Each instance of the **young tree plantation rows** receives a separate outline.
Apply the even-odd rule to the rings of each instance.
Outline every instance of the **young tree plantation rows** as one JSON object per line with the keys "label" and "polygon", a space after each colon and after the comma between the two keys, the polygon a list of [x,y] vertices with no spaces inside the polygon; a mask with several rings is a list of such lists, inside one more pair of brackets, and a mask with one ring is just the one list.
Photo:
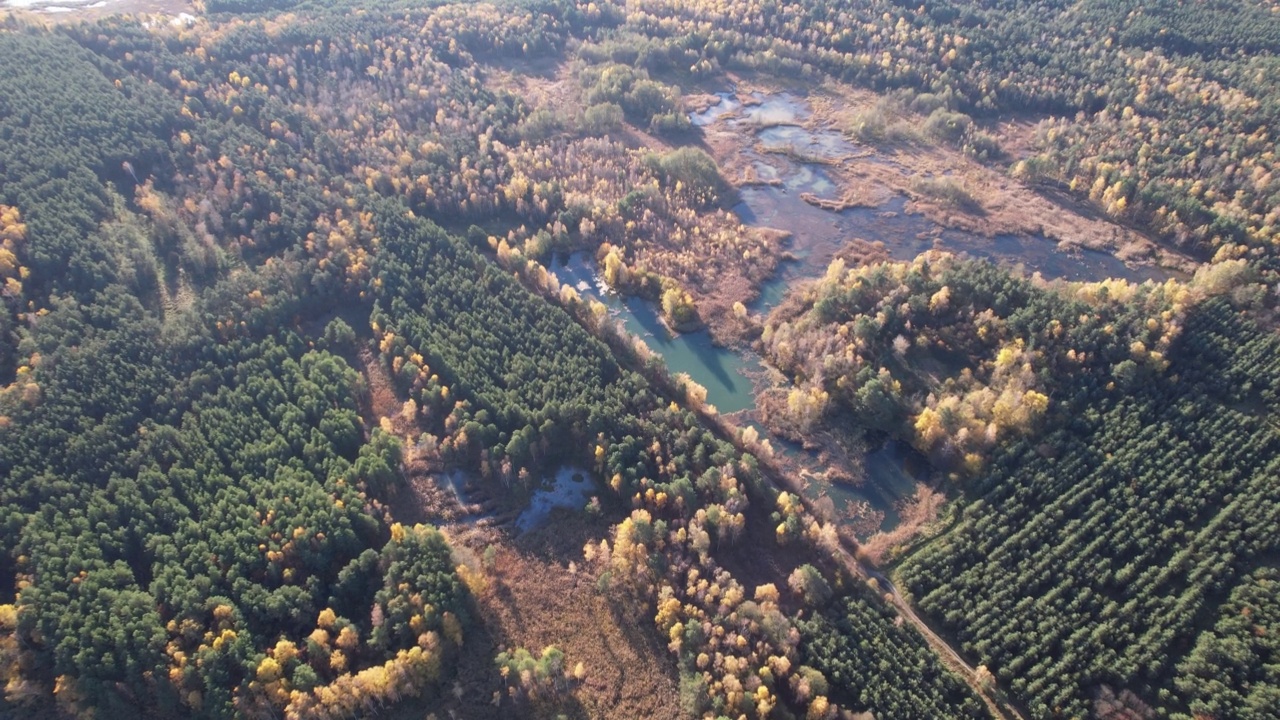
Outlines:
{"label": "young tree plantation rows", "polygon": [[[791,382],[770,410],[796,435],[825,430],[905,436],[956,484],[957,522],[898,567],[900,582],[930,619],[1035,718],[1083,717],[1123,694],[1167,717],[1273,717],[1277,685],[1268,624],[1275,611],[1280,344],[1270,329],[1280,182],[1275,177],[1279,16],[1267,3],[765,1],[456,3],[206,0],[193,23],[130,16],[46,26],[7,15],[0,27],[0,715],[56,710],[75,717],[342,718],[373,715],[415,696],[419,713],[444,703],[464,655],[494,627],[478,601],[486,579],[453,534],[405,518],[407,456],[438,470],[459,470],[512,503],[565,464],[590,471],[602,489],[590,509],[609,523],[563,563],[670,660],[683,712],[701,718],[984,717],[987,707],[888,607],[837,567],[835,526],[771,483],[752,443],[702,419],[704,398],[618,334],[605,306],[548,273],[554,254],[590,252],[608,286],[655,301],[673,328],[740,306],[716,288],[755,293],[782,260],[783,244],[729,212],[736,199],[687,117],[686,90],[726,87],[728,70],[797,86],[831,80],[897,93],[935,136],[1027,183],[1067,192],[1208,262],[1190,278],[1162,283],[1045,283],[989,264],[931,252],[912,261],[833,266],[824,278],[794,291],[762,325],[759,349]],[[532,714],[560,712],[593,672],[553,646],[486,653],[494,688]],[[1005,158],[987,121],[1012,113],[1043,118],[1029,156]],[[369,377],[388,375],[398,421],[375,415]]]}
{"label": "young tree plantation rows", "polygon": [[[1251,569],[1274,558],[1274,529],[1280,520],[1280,443],[1274,420],[1280,371],[1280,343],[1216,292],[1244,287],[1243,263],[1222,264],[1187,283],[1044,283],[1018,278],[985,263],[929,253],[910,263],[880,263],[848,270],[840,263],[773,313],[764,329],[763,342],[773,361],[796,377],[782,419],[801,428],[832,428],[854,434],[880,430],[904,435],[957,483],[967,500],[957,525],[906,560],[899,573],[917,603],[1038,717],[1086,716],[1102,687],[1131,691],[1164,713],[1188,713],[1207,680],[1183,674],[1184,657],[1214,610]],[[1228,717],[1247,710],[1229,705]]]}
{"label": "young tree plantation rows", "polygon": [[[1088,714],[1092,694],[1101,685],[1133,690],[1157,708],[1189,714],[1206,702],[1218,703],[1224,716],[1246,716],[1252,702],[1216,686],[1203,651],[1187,656],[1193,647],[1214,642],[1214,631],[1196,633],[1231,593],[1245,591],[1251,569],[1276,557],[1275,527],[1280,520],[1280,442],[1272,416],[1275,401],[1240,408],[1205,375],[1276,379],[1278,344],[1218,299],[1195,308],[1169,354],[1175,358],[1163,374],[1151,376],[1122,395],[1114,392],[1075,406],[1076,412],[1044,436],[1002,448],[970,489],[973,497],[956,528],[906,562],[900,574],[924,611],[944,622],[964,647],[1025,700],[1035,717]],[[1266,346],[1266,353],[1238,353],[1225,365],[1213,365],[1223,341],[1234,347]]]}

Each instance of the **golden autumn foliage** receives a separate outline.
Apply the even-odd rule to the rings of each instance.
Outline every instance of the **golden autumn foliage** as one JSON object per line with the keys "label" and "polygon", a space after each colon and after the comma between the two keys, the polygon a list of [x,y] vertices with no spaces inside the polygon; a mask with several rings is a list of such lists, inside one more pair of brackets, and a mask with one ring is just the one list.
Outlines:
{"label": "golden autumn foliage", "polygon": [[[1043,297],[1043,307],[1063,307],[1080,302],[1088,305],[1088,313],[1076,306],[1044,321],[1043,327],[1011,327],[1008,316],[1015,306],[998,307],[998,298],[979,264],[932,250],[909,262],[879,262],[850,269],[834,261],[824,279],[804,291],[806,304],[790,314],[770,317],[762,338],[769,356],[795,379],[786,396],[786,426],[804,432],[822,424],[823,410],[829,402],[851,411],[867,429],[900,432],[939,465],[970,477],[982,471],[987,455],[999,443],[1036,431],[1053,412],[1055,391],[1071,392],[1072,377],[1099,370],[1097,354],[1084,350],[1099,339],[1122,344],[1125,353],[1157,374],[1168,368],[1167,351],[1180,332],[1183,316],[1213,283],[1198,277],[1189,283],[1176,281],[1136,283],[1116,278],[1093,283],[1047,283],[1039,278],[1011,278],[999,291]],[[1234,264],[1220,272],[1231,277]],[[917,367],[939,368],[922,374]]]}
{"label": "golden autumn foliage", "polygon": [[333,628],[336,621],[336,613],[330,608],[326,608],[319,613],[316,623],[319,628],[329,629]]}
{"label": "golden autumn foliage", "polygon": [[293,691],[284,710],[284,717],[290,720],[323,720],[327,718],[344,718],[371,712],[377,708],[410,697],[416,697],[424,687],[438,679],[441,670],[438,643],[428,640],[427,647],[416,646],[407,650],[401,650],[390,660],[352,674],[342,674],[333,683],[315,688],[309,692]]}

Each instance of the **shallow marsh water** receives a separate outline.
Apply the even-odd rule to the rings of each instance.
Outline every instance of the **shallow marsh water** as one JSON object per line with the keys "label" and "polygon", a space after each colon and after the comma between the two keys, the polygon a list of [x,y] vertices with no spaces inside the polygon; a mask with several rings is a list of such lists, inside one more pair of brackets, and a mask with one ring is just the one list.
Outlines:
{"label": "shallow marsh water", "polygon": [[[800,126],[812,116],[805,101],[791,94],[754,95],[745,104],[734,93],[723,92],[719,103],[690,116],[694,125],[705,128],[722,121],[735,129],[756,133],[765,152],[747,150],[758,177],[773,184],[742,187],[735,211],[745,225],[789,231],[789,257],[748,308],[766,314],[798,283],[822,276],[836,254],[854,239],[883,243],[891,258],[908,261],[926,250],[941,249],[1039,272],[1046,278],[1091,281],[1117,276],[1133,280],[1166,278],[1169,274],[1157,268],[1135,268],[1106,253],[1088,250],[1068,254],[1047,237],[1008,235],[990,237],[942,227],[922,215],[906,213],[906,198],[898,195],[879,207],[833,211],[817,207],[802,199],[806,193],[822,199],[837,199],[841,191],[824,164],[828,162],[892,162],[853,145],[837,131]],[[643,339],[653,351],[663,357],[671,373],[685,373],[708,390],[707,401],[724,414],[755,409],[755,388],[751,378],[764,370],[764,363],[754,352],[715,346],[706,330],[673,335],[659,319],[656,305],[640,298],[622,298],[605,287],[594,260],[585,253],[575,253],[552,266],[559,279],[602,301],[629,332]],[[928,477],[927,464],[904,443],[890,440],[864,457],[866,481],[860,486],[826,482],[811,476],[806,492],[813,498],[830,497],[837,517],[846,517],[862,503],[884,515],[878,530],[891,530],[899,523],[898,503],[914,494],[916,484]],[[821,468],[816,452],[773,439],[778,451],[811,468]]]}

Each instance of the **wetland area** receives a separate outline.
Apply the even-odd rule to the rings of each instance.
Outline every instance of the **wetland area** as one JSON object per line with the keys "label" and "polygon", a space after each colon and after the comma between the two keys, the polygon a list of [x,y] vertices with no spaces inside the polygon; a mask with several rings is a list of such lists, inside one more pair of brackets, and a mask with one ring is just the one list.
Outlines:
{"label": "wetland area", "polygon": [[[740,138],[740,167],[745,167],[745,181],[738,183],[733,211],[745,227],[786,232],[783,263],[746,306],[753,315],[766,316],[794,289],[823,275],[832,261],[854,243],[875,247],[887,259],[910,260],[929,249],[985,259],[1053,279],[1090,282],[1115,277],[1136,281],[1165,280],[1172,272],[1152,265],[1132,265],[1107,252],[1074,245],[1065,250],[1054,240],[1041,233],[999,233],[992,235],[942,225],[915,207],[910,197],[887,187],[853,188],[845,169],[869,163],[909,173],[895,158],[856,143],[818,121],[808,101],[791,93],[737,92],[718,92],[705,108],[689,114],[692,124],[706,134],[733,134]],[[766,436],[756,411],[758,396],[779,379],[752,347],[717,345],[707,328],[676,334],[661,320],[659,308],[651,300],[614,293],[603,280],[598,265],[587,252],[558,257],[551,268],[560,281],[605,304],[624,330],[644,341],[673,374],[684,374],[707,390],[706,402],[740,426],[751,425]],[[879,532],[891,533],[901,521],[903,508],[931,478],[929,463],[905,442],[889,439],[844,462],[841,472],[827,473],[834,461],[822,448],[769,438],[779,460],[804,479],[807,494],[864,539]],[[875,200],[823,207],[819,201],[838,203],[853,196]]]}
{"label": "wetland area", "polygon": [[957,8],[860,3],[645,2],[385,3],[345,0],[0,0],[0,444],[0,717],[404,718],[856,718],[1247,717],[1273,705],[1280,683],[1259,674],[1276,654],[1275,558],[1280,517],[1280,173],[1269,128],[1280,126],[1280,90],[1263,81],[1280,22],[1254,3],[1145,3],[1140,13],[1106,4],[969,3]]}
{"label": "wetland area", "polygon": [[172,24],[189,24],[194,20],[192,4],[187,0],[0,0],[0,12],[9,11],[54,21],[70,21],[89,20],[110,15],[139,13],[144,14],[156,14],[169,16]]}

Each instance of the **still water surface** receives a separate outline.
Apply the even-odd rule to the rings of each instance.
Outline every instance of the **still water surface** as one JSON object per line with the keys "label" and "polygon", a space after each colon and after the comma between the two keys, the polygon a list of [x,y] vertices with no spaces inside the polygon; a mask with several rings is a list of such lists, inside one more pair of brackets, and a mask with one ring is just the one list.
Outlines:
{"label": "still water surface", "polygon": [[[791,260],[783,263],[749,308],[754,312],[767,313],[799,282],[822,276],[837,252],[854,239],[883,243],[892,258],[906,261],[929,249],[941,249],[1041,273],[1044,277],[1083,281],[1120,277],[1133,280],[1164,279],[1168,274],[1157,268],[1132,268],[1110,254],[1093,251],[1063,253],[1053,240],[1040,236],[1003,235],[992,238],[939,226],[921,215],[905,212],[906,198],[898,196],[879,207],[832,211],[812,206],[801,198],[806,193],[830,200],[839,196],[839,189],[822,162],[804,162],[806,158],[852,162],[893,162],[856,147],[836,131],[801,127],[812,114],[804,100],[789,94],[753,95],[747,104],[725,91],[720,103],[690,117],[695,126],[706,127],[722,122],[735,129],[756,133],[764,149],[785,153],[748,151],[760,178],[780,181],[779,185],[758,185],[741,188],[739,203],[734,209],[745,225],[789,231]],[[755,409],[755,388],[751,378],[764,369],[761,358],[752,351],[717,347],[706,330],[674,335],[660,322],[657,307],[644,299],[619,297],[603,284],[595,261],[585,253],[575,253],[552,267],[558,278],[606,304],[615,318],[663,358],[671,373],[685,373],[708,390],[708,402],[724,414]],[[842,517],[863,503],[885,515],[880,529],[891,530],[899,521],[896,504],[914,493],[915,483],[928,474],[921,458],[902,442],[890,441],[865,456],[866,482],[861,488],[812,480],[807,491],[812,497],[828,496]],[[772,440],[781,453],[801,459],[810,469],[818,466],[816,455],[798,446]]]}

